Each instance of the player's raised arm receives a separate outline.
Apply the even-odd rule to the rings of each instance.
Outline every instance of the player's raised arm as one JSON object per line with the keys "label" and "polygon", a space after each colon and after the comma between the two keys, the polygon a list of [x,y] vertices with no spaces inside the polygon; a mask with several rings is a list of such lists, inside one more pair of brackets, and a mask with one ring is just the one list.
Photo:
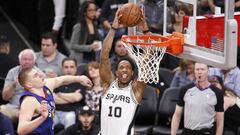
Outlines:
{"label": "player's raised arm", "polygon": [[62,76],[53,78],[45,79],[46,85],[49,89],[53,90],[58,87],[64,85],[70,84],[71,83],[78,82],[82,84],[84,86],[88,87],[92,87],[92,83],[90,79],[87,77],[83,75],[79,76],[78,76],[64,75],[66,76]]}
{"label": "player's raised arm", "polygon": [[103,47],[101,51],[100,58],[100,69],[99,67],[100,75],[103,87],[108,87],[110,85],[111,81],[115,79],[115,78],[111,70],[111,64],[109,58],[109,54],[111,50],[113,42],[115,35],[116,30],[119,28],[124,27],[119,23],[119,19],[121,16],[118,9],[115,15],[114,22],[113,20],[112,26],[103,42]]}

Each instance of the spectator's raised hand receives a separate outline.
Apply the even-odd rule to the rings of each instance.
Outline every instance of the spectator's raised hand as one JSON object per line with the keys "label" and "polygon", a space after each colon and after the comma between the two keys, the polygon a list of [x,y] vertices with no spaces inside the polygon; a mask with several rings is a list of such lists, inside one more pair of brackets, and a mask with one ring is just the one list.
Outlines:
{"label": "spectator's raised hand", "polygon": [[58,76],[55,72],[51,71],[53,72],[47,72],[46,74],[48,78],[53,78]]}

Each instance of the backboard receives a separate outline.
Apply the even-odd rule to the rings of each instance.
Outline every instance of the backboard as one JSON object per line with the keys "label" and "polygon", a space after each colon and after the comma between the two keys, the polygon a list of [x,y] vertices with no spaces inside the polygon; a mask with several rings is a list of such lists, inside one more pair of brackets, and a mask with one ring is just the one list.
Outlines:
{"label": "backboard", "polygon": [[[152,32],[156,34],[168,35],[175,31],[182,32],[184,35],[184,50],[182,54],[177,56],[183,58],[193,60],[199,62],[205,63],[212,66],[217,67],[224,69],[227,69],[235,67],[237,63],[237,55],[238,27],[237,22],[240,21],[240,14],[235,11],[235,20],[234,17],[234,0],[225,0],[224,7],[226,8],[216,7],[212,9],[205,3],[207,0],[187,0],[129,0],[129,2],[136,3],[143,7],[148,24],[150,24]],[[136,27],[131,27],[128,31],[129,35],[141,33]]]}

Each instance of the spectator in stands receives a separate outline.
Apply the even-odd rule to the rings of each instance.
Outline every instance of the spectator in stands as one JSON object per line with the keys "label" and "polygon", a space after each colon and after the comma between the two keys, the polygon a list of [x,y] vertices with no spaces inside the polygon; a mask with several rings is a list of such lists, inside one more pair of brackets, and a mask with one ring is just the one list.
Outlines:
{"label": "spectator in stands", "polygon": [[[224,9],[225,1],[221,0],[208,0],[208,3],[210,8],[213,13],[215,12],[215,7],[220,7],[221,9],[221,13],[224,13]],[[240,9],[240,0],[235,0],[235,11],[239,11]]]}
{"label": "spectator in stands", "polygon": [[237,67],[227,70],[222,70],[222,71],[224,75],[224,86],[233,90],[237,93],[238,96],[240,96],[240,82],[239,84],[240,80],[240,69]]}
{"label": "spectator in stands", "polygon": [[209,76],[218,76],[222,78],[223,80],[224,76],[224,75],[221,69],[219,68],[213,67],[209,67],[209,74],[208,72]]}
{"label": "spectator in stands", "polygon": [[[115,16],[115,14],[118,8],[122,6],[123,4],[128,3],[128,0],[105,0],[102,6],[102,11],[100,17],[100,21],[103,26],[102,33],[103,31],[103,35],[101,36],[105,37],[110,29]],[[127,34],[127,29],[125,28],[121,28],[116,31],[116,38],[120,38],[123,34]]]}
{"label": "spectator in stands", "polygon": [[10,69],[17,65],[17,61],[13,60],[9,55],[10,51],[10,43],[8,39],[5,35],[1,35],[0,38],[0,60],[1,58],[0,65],[1,68],[0,73],[0,79],[1,77],[0,82],[0,105],[6,103],[2,98],[2,91],[4,83],[4,78],[5,78],[7,74]]}
{"label": "spectator in stands", "polygon": [[232,90],[223,86],[223,81],[221,77],[217,76],[210,76],[209,79],[210,83],[214,85],[220,89],[222,89],[224,92],[224,108],[225,112],[224,116],[224,130],[227,132],[231,131],[236,135],[238,134],[240,127],[240,116],[239,118],[240,110],[240,99],[238,95]]}
{"label": "spectator in stands", "polygon": [[41,72],[41,70],[34,66],[36,60],[36,56],[34,51],[30,49],[26,49],[22,51],[21,51],[18,56],[20,65],[13,67],[15,68],[10,69],[8,73],[4,84],[3,93],[3,99],[10,102],[8,104],[4,105],[1,106],[1,112],[15,122],[17,121],[19,109],[19,98],[23,91],[23,88],[19,85],[18,80],[17,78],[20,71],[20,70],[25,69],[31,69],[33,68]]}
{"label": "spectator in stands", "polygon": [[[54,124],[61,124],[65,126],[65,128],[75,123],[76,119],[75,110],[81,106],[84,106],[85,104],[84,100],[85,96],[85,89],[81,84],[77,83],[72,83],[70,84],[61,86],[58,88],[54,90],[55,96],[54,94],[54,98],[56,103],[56,111],[54,119]],[[77,63],[75,59],[71,58],[64,58],[62,62],[62,67],[63,75],[71,75],[75,76],[77,72]]]}
{"label": "spectator in stands", "polygon": [[0,131],[0,135],[14,135],[14,130],[13,125],[11,121],[8,117],[1,113],[1,108],[0,110],[0,126],[1,124]]}
{"label": "spectator in stands", "polygon": [[64,130],[60,133],[57,135],[97,135],[99,131],[99,127],[93,123],[94,119],[95,118],[94,113],[91,108],[87,106],[82,106],[84,107],[80,107],[77,111],[78,119],[77,118],[77,123],[71,126]]}
{"label": "spectator in stands", "polygon": [[40,35],[42,35],[44,33],[52,31],[51,32],[55,35],[57,40],[58,46],[59,51],[65,54],[66,55],[68,55],[68,51],[63,42],[62,35],[62,28],[64,20],[65,15],[66,1],[67,0],[39,0],[38,7],[39,21]]}
{"label": "spectator in stands", "polygon": [[194,81],[195,80],[194,73],[194,62],[189,60],[183,59],[182,58],[179,65],[179,69],[176,70],[178,71],[176,71],[172,81],[170,87],[180,87],[188,84]]}
{"label": "spectator in stands", "polygon": [[211,85],[208,79],[208,65],[201,63],[195,63],[194,71],[196,79],[195,83],[192,83],[182,87],[176,107],[172,120],[171,127],[171,134],[176,135],[180,122],[183,113],[184,111],[184,125],[183,134],[187,134],[191,135],[194,134],[198,134],[202,135],[207,134],[214,135],[214,121],[216,121],[216,135],[222,135],[223,133],[224,118],[223,97],[223,92],[215,86]]}
{"label": "spectator in stands", "polygon": [[112,65],[111,65],[113,73],[114,71],[115,73],[115,69],[117,61],[124,57],[128,56],[128,52],[127,50],[122,43],[120,39],[118,39],[115,43],[114,47],[112,48],[114,49],[113,52],[114,50],[112,57],[111,55],[110,61]]}
{"label": "spectator in stands", "polygon": [[[162,34],[163,32],[163,19],[164,5],[164,1],[162,0],[144,0],[143,3],[144,8],[145,12],[145,15],[147,23],[149,26],[150,31],[154,33],[157,33]],[[171,19],[169,16],[168,19],[167,17],[169,24]],[[168,12],[168,14],[170,17],[170,12]],[[169,11],[168,9],[167,11]]]}
{"label": "spectator in stands", "polygon": [[42,34],[41,47],[41,51],[37,53],[36,54],[37,57],[36,62],[37,67],[43,71],[47,76],[48,77],[52,78],[57,76],[62,75],[61,69],[61,65],[62,61],[66,56],[59,52],[58,53],[57,46],[57,42],[56,38],[54,34],[50,32],[49,32]]}
{"label": "spectator in stands", "polygon": [[187,5],[184,3],[180,2],[176,2],[175,5],[174,11],[175,9],[175,11],[173,15],[173,19],[171,19],[172,21],[169,32],[171,33],[174,32],[183,32],[183,18],[185,15],[189,15],[192,13],[190,13],[188,5]]}
{"label": "spectator in stands", "polygon": [[[184,33],[183,22],[183,17],[186,15],[191,15],[191,11],[190,13],[192,7],[182,2],[177,2],[176,0],[174,8],[174,12],[170,14],[172,14],[172,20],[171,18],[172,23],[168,23],[167,30],[168,33],[176,32],[180,32]],[[179,58],[174,56],[167,53],[163,56],[163,58],[160,64],[161,67],[167,68],[172,70],[176,68],[179,64]]]}
{"label": "spectator in stands", "polygon": [[94,111],[99,111],[99,102],[101,97],[103,93],[103,87],[101,85],[101,81],[99,71],[99,63],[95,61],[94,62],[90,62],[87,66],[87,75],[91,80],[93,83],[93,87],[88,89],[87,89],[85,97],[85,101],[88,106]]}
{"label": "spectator in stands", "polygon": [[197,15],[201,15],[212,14],[215,12],[212,12],[209,6],[209,4],[208,0],[199,0],[198,3],[197,7],[198,5],[197,10]]}
{"label": "spectator in stands", "polygon": [[235,0],[235,11],[240,11],[240,0]]}
{"label": "spectator in stands", "polygon": [[74,25],[71,39],[70,44],[71,47],[70,48],[71,53],[70,56],[71,57],[75,58],[79,64],[82,63],[88,63],[88,62],[96,60],[98,57],[96,52],[99,50],[100,41],[100,37],[98,31],[98,27],[96,23],[96,12],[97,8],[94,2],[90,1],[85,1],[81,6],[80,10],[79,21],[76,25]]}
{"label": "spectator in stands", "polygon": [[221,13],[225,12],[224,11],[224,1],[220,0],[208,0],[208,4],[212,12],[215,13],[215,7],[220,7],[221,9]]}

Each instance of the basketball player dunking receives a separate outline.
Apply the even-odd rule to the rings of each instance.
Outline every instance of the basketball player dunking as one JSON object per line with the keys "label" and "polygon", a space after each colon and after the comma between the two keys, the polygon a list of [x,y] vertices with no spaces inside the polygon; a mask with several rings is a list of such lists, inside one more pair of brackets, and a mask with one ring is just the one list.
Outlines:
{"label": "basketball player dunking", "polygon": [[[115,32],[118,28],[122,28],[124,26],[118,21],[121,16],[118,9],[116,13],[115,18],[113,22],[112,27],[109,31],[104,41],[103,49],[101,50],[100,65],[100,75],[104,92],[104,94],[102,97],[100,107],[100,122],[101,126],[100,133],[102,135],[128,135],[133,134],[132,129],[133,122],[138,105],[141,102],[144,89],[146,85],[144,82],[140,82],[136,80],[133,80],[134,70],[134,63],[130,59],[126,58],[120,59],[117,64],[116,69],[116,76],[111,72],[111,68],[110,64],[109,55],[112,45],[115,34]],[[140,24],[140,28],[147,28],[145,21]]]}

